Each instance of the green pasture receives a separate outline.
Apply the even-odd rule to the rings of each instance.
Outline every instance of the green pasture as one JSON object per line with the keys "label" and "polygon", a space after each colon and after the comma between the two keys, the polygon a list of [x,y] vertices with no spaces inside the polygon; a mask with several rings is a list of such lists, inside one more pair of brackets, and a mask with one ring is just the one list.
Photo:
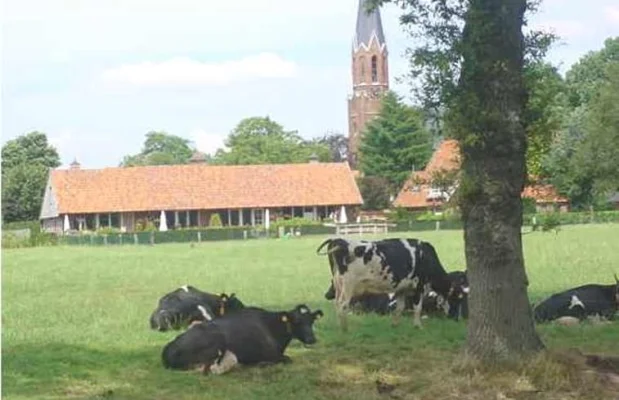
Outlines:
{"label": "green pasture", "polygon": [[[146,246],[78,247],[50,247],[2,251],[2,399],[295,399],[361,399],[398,398],[423,399],[495,399],[501,390],[520,390],[522,379],[517,376],[488,379],[475,375],[448,377],[466,336],[466,321],[425,320],[425,330],[414,330],[411,318],[404,319],[399,327],[391,328],[390,318],[371,315],[350,317],[350,333],[339,332],[332,304],[322,297],[329,286],[330,275],[327,260],[314,252],[325,236],[309,236],[285,240],[256,240]],[[319,342],[311,349],[293,342],[287,351],[294,363],[262,368],[241,368],[223,376],[201,376],[194,372],[173,372],[161,368],[161,348],[179,332],[161,333],[149,330],[148,318],[160,296],[186,283],[206,291],[235,293],[244,303],[276,310],[289,309],[300,302],[323,310],[326,316],[314,325]],[[619,273],[619,224],[566,226],[558,234],[535,232],[523,236],[531,301],[553,292],[589,282],[613,283],[613,272]],[[574,327],[547,325],[537,327],[546,344],[553,349],[576,347],[589,352],[619,353],[619,323],[607,325],[584,324]],[[390,234],[431,240],[447,270],[464,269],[462,231],[442,231]],[[556,376],[549,382],[533,383],[540,398],[567,399],[588,397]],[[377,392],[376,379],[392,383],[396,389],[388,394]]]}

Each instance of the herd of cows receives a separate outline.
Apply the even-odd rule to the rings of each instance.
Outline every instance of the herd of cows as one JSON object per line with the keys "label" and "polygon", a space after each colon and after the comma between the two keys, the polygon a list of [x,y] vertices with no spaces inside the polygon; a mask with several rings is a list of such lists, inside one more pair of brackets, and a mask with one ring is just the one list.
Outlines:
{"label": "herd of cows", "polygon": [[[197,369],[205,373],[223,374],[238,365],[265,365],[291,361],[284,353],[293,338],[307,345],[316,343],[312,324],[324,314],[320,309],[313,311],[306,305],[300,304],[288,311],[269,311],[259,307],[245,305],[235,294],[215,294],[204,292],[192,286],[183,286],[163,296],[150,317],[150,325],[153,330],[162,331],[186,329],[163,347],[162,355],[163,367],[181,370]],[[379,240],[357,240],[335,238],[324,241],[317,249],[318,254],[328,256],[332,279],[324,298],[334,301],[339,324],[342,330],[347,331],[347,314],[353,310],[393,315],[393,324],[397,325],[404,310],[413,309],[414,325],[420,327],[422,316],[443,316],[454,319],[468,318],[468,297],[471,290],[465,271],[446,272],[433,245],[417,239],[392,238]],[[534,319],[539,323],[562,319],[581,320],[594,316],[609,320],[613,319],[619,307],[619,280],[615,274],[615,283],[610,285],[588,284],[554,294],[533,307]]]}

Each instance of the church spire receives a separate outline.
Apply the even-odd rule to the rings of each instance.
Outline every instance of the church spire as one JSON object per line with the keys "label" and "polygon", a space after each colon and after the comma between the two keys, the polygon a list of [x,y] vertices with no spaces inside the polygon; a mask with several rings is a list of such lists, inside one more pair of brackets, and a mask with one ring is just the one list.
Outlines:
{"label": "church spire", "polygon": [[356,52],[362,45],[366,50],[370,48],[372,39],[376,40],[378,47],[382,49],[386,45],[383,31],[382,22],[379,9],[377,7],[368,14],[366,0],[359,0],[356,28],[353,46]]}

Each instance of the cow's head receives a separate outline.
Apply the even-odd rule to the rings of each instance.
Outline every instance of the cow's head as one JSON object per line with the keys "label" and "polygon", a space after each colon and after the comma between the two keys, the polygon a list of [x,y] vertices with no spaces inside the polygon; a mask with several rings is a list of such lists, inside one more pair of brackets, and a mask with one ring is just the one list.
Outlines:
{"label": "cow's head", "polygon": [[313,330],[313,324],[315,321],[323,316],[323,312],[319,309],[312,312],[304,303],[296,306],[293,310],[286,312],[281,315],[281,320],[286,326],[287,331],[295,338],[305,344],[313,344],[317,342]]}
{"label": "cow's head", "polygon": [[236,296],[234,292],[229,295],[225,293],[221,293],[219,296],[219,306],[217,312],[218,316],[222,316],[230,312],[238,311],[239,310],[245,308],[244,304]]}

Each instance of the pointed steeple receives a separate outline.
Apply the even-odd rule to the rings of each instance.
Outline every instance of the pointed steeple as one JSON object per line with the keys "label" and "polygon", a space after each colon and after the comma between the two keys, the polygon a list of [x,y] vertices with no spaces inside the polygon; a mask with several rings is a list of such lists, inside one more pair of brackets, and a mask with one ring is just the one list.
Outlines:
{"label": "pointed steeple", "polygon": [[368,14],[366,0],[359,0],[358,11],[354,41],[353,46],[355,52],[363,45],[367,50],[370,46],[372,39],[376,40],[379,47],[381,48],[386,45],[385,39],[383,31],[382,22],[379,9],[376,8]]}

